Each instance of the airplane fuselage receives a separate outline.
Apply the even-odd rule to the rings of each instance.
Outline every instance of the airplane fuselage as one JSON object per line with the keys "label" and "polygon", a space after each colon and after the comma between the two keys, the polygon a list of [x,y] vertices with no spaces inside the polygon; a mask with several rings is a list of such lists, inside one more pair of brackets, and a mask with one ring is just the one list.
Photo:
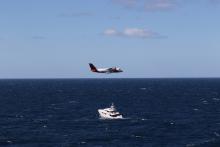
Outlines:
{"label": "airplane fuselage", "polygon": [[96,68],[92,63],[88,64],[90,65],[90,68],[92,72],[101,73],[116,73],[123,72],[120,68],[116,67],[108,68]]}

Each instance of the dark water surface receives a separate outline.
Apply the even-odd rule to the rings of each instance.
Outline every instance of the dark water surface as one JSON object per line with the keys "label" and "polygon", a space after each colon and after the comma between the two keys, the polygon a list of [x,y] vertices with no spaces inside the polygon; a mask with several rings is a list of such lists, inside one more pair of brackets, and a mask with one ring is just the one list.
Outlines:
{"label": "dark water surface", "polygon": [[[59,79],[55,80],[0,80],[0,146],[25,147],[36,147],[40,146],[57,147],[82,146],[107,147],[111,146],[128,147],[213,147],[220,147],[220,79],[66,79],[64,80]],[[120,120],[100,120],[96,109],[108,107],[113,102],[126,119]]]}

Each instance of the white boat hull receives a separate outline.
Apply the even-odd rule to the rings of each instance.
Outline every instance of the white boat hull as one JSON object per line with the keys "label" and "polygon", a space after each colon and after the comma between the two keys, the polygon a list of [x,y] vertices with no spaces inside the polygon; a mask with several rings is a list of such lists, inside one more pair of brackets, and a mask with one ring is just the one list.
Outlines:
{"label": "white boat hull", "polygon": [[115,117],[111,116],[108,112],[107,114],[103,109],[98,109],[98,110],[100,117],[100,118],[105,119],[122,119],[123,118],[122,115],[114,116]]}

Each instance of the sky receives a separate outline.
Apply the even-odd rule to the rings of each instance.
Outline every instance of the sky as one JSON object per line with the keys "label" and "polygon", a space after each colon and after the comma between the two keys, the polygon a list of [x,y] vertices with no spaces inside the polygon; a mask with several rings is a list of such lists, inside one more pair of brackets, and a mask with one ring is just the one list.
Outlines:
{"label": "sky", "polygon": [[[112,0],[7,0],[0,0],[0,79],[17,78],[165,78],[188,77],[220,77],[220,4],[220,0]],[[116,66],[122,68],[125,72],[117,74],[98,74],[90,72],[88,64],[90,62],[99,67],[112,67]]]}

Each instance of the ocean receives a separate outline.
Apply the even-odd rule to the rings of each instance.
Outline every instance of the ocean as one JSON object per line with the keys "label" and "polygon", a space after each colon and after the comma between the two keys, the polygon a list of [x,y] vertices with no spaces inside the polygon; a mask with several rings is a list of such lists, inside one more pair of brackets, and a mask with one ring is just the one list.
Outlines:
{"label": "ocean", "polygon": [[[220,147],[220,79],[211,78],[209,79],[176,79],[171,79],[50,79],[0,80],[0,146],[15,147],[76,147],[80,146],[85,147]],[[113,101],[118,111],[123,115],[124,119],[118,120],[104,120],[99,118],[98,109],[109,107]]]}

